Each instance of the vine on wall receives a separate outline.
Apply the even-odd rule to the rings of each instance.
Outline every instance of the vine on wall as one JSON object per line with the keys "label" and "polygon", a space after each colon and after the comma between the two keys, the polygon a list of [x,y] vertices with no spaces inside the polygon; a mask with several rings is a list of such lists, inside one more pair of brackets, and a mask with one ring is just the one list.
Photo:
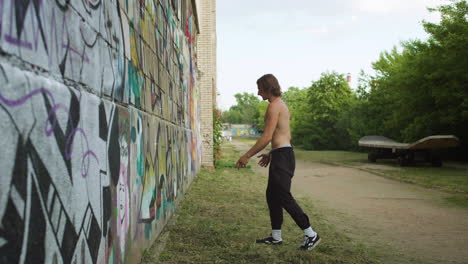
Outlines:
{"label": "vine on wall", "polygon": [[221,112],[219,109],[214,109],[213,114],[213,154],[214,162],[215,166],[217,166],[221,158],[221,153],[222,133]]}

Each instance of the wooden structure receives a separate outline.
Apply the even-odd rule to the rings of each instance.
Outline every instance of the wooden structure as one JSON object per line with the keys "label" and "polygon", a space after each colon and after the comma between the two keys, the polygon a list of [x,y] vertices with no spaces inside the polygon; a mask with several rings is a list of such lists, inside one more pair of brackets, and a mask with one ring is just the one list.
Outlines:
{"label": "wooden structure", "polygon": [[365,136],[360,139],[358,143],[360,147],[366,147],[371,149],[368,155],[368,160],[375,163],[377,159],[385,159],[394,158],[398,159],[400,166],[405,166],[413,162],[422,161],[429,162],[434,166],[441,166],[442,162],[441,159],[436,150],[441,149],[457,147],[459,143],[459,139],[455,136],[451,135],[433,135],[421,139],[413,143],[401,143],[383,136]]}

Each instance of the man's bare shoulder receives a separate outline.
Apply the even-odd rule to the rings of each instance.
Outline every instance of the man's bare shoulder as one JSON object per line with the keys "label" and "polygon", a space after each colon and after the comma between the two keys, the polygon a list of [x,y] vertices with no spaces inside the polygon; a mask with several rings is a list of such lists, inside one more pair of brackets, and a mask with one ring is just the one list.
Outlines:
{"label": "man's bare shoulder", "polygon": [[289,112],[288,108],[286,104],[283,100],[280,99],[275,101],[271,103],[270,103],[267,110],[270,110],[271,108],[271,111],[279,113],[280,112]]}
{"label": "man's bare shoulder", "polygon": [[281,107],[276,100],[275,102],[273,102],[269,103],[267,109],[267,113],[270,113],[279,112]]}
{"label": "man's bare shoulder", "polygon": [[279,99],[274,101],[270,103],[269,103],[268,107],[274,109],[280,109],[286,107],[286,105],[283,100],[282,101],[280,97]]}

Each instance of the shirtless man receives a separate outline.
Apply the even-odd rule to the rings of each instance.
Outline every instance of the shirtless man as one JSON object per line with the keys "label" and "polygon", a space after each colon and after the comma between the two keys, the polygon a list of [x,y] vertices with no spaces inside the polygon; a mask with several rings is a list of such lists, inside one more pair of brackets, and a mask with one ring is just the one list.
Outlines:
{"label": "shirtless man", "polygon": [[262,154],[257,157],[260,158],[259,165],[265,168],[270,162],[268,184],[266,192],[266,196],[269,209],[272,231],[271,236],[261,239],[256,240],[256,243],[272,245],[277,245],[282,244],[281,227],[283,220],[283,208],[288,212],[296,223],[304,232],[304,241],[300,248],[304,250],[311,250],[319,243],[320,239],[319,235],[311,228],[308,216],[302,210],[293,197],[290,191],[292,178],[294,174],[295,166],[295,159],[293,149],[290,143],[291,138],[289,121],[290,119],[290,113],[285,103],[281,99],[281,88],[276,78],[271,74],[266,74],[257,80],[258,94],[264,100],[268,100],[269,104],[265,116],[265,127],[263,135],[259,138],[252,148],[239,158],[236,164],[236,168],[245,167],[250,158],[262,150],[271,142],[272,150],[269,154]]}

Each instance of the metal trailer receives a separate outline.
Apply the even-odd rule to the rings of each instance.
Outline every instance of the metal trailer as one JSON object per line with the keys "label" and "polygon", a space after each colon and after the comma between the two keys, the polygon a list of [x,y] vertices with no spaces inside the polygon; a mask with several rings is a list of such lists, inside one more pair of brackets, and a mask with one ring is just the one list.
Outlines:
{"label": "metal trailer", "polygon": [[400,166],[405,166],[417,162],[428,162],[437,167],[442,166],[442,161],[440,155],[439,156],[436,150],[457,147],[459,144],[459,139],[453,135],[433,135],[421,139],[413,143],[401,143],[383,136],[364,136],[358,141],[359,146],[370,148],[370,151],[368,155],[368,160],[371,162],[375,162],[379,159],[397,159]]}

